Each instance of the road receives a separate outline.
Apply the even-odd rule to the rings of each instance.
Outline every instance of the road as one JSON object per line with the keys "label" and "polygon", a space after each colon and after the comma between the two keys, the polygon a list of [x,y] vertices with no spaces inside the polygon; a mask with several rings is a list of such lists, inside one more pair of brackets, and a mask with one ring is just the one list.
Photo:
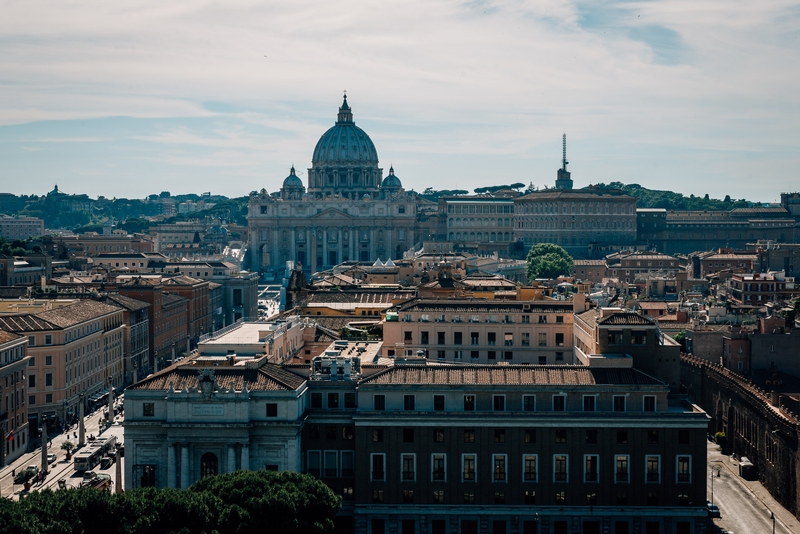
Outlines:
{"label": "road", "polygon": [[[61,444],[68,440],[77,445],[78,440],[72,434],[78,430],[74,427],[67,433],[62,433],[51,437],[51,444],[48,448],[48,453],[56,454],[57,461],[50,465],[48,474],[43,483],[33,485],[31,491],[47,488],[57,489],[59,480],[64,479],[68,487],[77,487],[82,479],[82,474],[75,474],[72,460],[66,462],[66,452],[61,449]],[[25,494],[24,487],[20,484],[14,484],[12,473],[23,469],[29,465],[41,466],[41,447],[34,452],[26,453],[0,471],[0,495],[5,498],[18,499],[21,494]],[[119,443],[123,442],[123,428],[120,424],[123,416],[117,416],[115,424],[101,434],[99,424],[103,413],[103,409],[99,409],[84,418],[87,441],[89,435],[116,435]],[[116,464],[112,464],[108,470],[101,470],[98,465],[94,471],[111,474],[112,479],[112,492],[116,475]],[[75,449],[73,455],[80,449]]]}
{"label": "road", "polygon": [[[726,532],[737,534],[761,533],[768,534],[772,532],[773,523],[770,514],[775,513],[775,534],[791,534],[800,533],[800,522],[774,500],[758,481],[747,481],[738,476],[738,463],[727,456],[721,454],[716,444],[708,443],[708,454],[709,474],[714,474],[718,471],[720,476],[713,479],[713,501],[720,508],[721,518],[714,520],[715,533]],[[711,476],[707,485],[708,501],[712,500]]]}

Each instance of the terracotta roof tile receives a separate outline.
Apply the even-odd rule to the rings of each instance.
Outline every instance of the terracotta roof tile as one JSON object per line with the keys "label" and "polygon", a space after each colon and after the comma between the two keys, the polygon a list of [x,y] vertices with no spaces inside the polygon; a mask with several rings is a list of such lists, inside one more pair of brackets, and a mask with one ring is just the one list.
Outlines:
{"label": "terracotta roof tile", "polygon": [[[247,389],[253,391],[284,391],[295,390],[305,382],[305,378],[273,364],[266,363],[258,369],[246,369],[242,367],[212,367],[218,386],[222,389],[228,390],[232,385],[235,391],[241,391],[246,381]],[[207,367],[188,365],[185,360],[168,368],[129,387],[129,389],[148,391],[168,391],[171,385],[177,391],[182,391],[186,389],[197,390],[199,371]]]}

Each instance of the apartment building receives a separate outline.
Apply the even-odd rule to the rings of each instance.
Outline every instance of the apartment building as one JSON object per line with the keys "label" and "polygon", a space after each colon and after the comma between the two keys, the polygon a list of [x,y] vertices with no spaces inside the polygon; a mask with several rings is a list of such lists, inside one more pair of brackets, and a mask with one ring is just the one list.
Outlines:
{"label": "apartment building", "polygon": [[29,360],[27,353],[27,337],[0,329],[0,425],[2,441],[0,445],[0,468],[9,465],[27,451],[29,439],[26,396],[26,389]]}
{"label": "apartment building", "polygon": [[27,373],[27,401],[29,417],[38,418],[45,415],[56,425],[72,420],[78,412],[79,395],[83,394],[88,406],[99,399],[112,386],[118,388],[123,386],[124,321],[122,308],[105,303],[88,300],[82,300],[73,304],[34,314],[0,317],[0,329],[27,337],[29,366]]}
{"label": "apartment building", "polygon": [[383,356],[390,357],[422,356],[432,361],[456,363],[496,363],[559,364],[573,363],[572,350],[572,325],[574,313],[585,311],[587,304],[584,295],[575,295],[573,302],[549,300],[448,299],[412,299],[388,313],[383,333],[384,337]]}
{"label": "apartment building", "polygon": [[44,223],[43,219],[33,217],[19,216],[11,216],[0,213],[0,237],[10,241],[17,240],[26,240],[33,237],[37,237],[44,234]]}
{"label": "apartment building", "polygon": [[778,302],[800,296],[800,289],[796,286],[794,277],[787,277],[783,271],[778,272],[756,273],[734,273],[727,281],[727,286],[724,292],[733,303],[741,305],[756,306],[763,306],[769,302]]}
{"label": "apartment building", "polygon": [[124,348],[123,365],[124,385],[126,386],[149,374],[149,330],[148,303],[118,294],[113,293],[106,296],[107,300],[123,309],[124,327]]}
{"label": "apartment building", "polygon": [[377,359],[379,344],[338,342],[308,365],[275,366],[264,356],[196,356],[165,369],[126,390],[126,486],[186,487],[203,476],[243,469],[290,469],[317,476],[344,499],[338,529],[370,533],[582,532],[698,534],[708,532],[705,506],[707,414],[692,404],[671,398],[668,384],[632,367],[529,365],[447,365],[415,358],[384,363]]}

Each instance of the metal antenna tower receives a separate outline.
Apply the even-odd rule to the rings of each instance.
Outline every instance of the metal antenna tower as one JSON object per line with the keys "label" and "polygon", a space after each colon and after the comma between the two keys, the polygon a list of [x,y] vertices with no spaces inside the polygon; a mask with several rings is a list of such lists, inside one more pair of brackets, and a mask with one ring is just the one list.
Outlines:
{"label": "metal antenna tower", "polygon": [[566,134],[563,134],[562,141],[563,150],[562,167],[563,170],[566,171],[567,165],[569,163],[566,158]]}

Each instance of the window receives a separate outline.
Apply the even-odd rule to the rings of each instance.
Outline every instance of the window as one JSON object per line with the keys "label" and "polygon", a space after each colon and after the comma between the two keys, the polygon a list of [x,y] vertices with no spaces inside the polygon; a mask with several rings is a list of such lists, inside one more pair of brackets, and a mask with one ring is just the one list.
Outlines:
{"label": "window", "polygon": [[647,443],[650,444],[658,444],[659,441],[658,430],[647,430]]}
{"label": "window", "polygon": [[445,500],[444,499],[444,490],[434,490],[433,493],[433,503],[436,504],[444,504]]}
{"label": "window", "polygon": [[562,352],[556,352],[555,355],[555,360],[558,362],[563,362],[564,360],[564,353]]}
{"label": "window", "polygon": [[613,412],[626,412],[626,397],[622,395],[615,395],[613,398]]}
{"label": "window", "polygon": [[154,416],[154,403],[150,402],[146,402],[142,404],[143,410],[143,416],[147,417],[151,417]]}
{"label": "window", "polygon": [[328,408],[331,409],[335,409],[339,408],[339,394],[337,393],[328,393]]}
{"label": "window", "polygon": [[521,323],[528,324],[530,323],[530,316],[528,315],[522,315]]}
{"label": "window", "polygon": [[497,345],[496,344],[496,333],[494,332],[489,332],[487,335],[487,344],[491,346]]}
{"label": "window", "polygon": [[566,395],[553,395],[552,399],[553,407],[553,412],[561,412],[565,411],[565,405]]}
{"label": "window", "polygon": [[324,473],[326,478],[333,478],[337,477],[338,473],[337,458],[338,460],[338,451],[325,451],[324,454],[325,469]]}
{"label": "window", "polygon": [[49,355],[45,356],[45,366],[50,366],[54,365],[52,363],[53,358],[52,355]]}
{"label": "window", "polygon": [[464,395],[464,411],[475,411],[475,395]]}
{"label": "window", "polygon": [[623,343],[623,335],[622,331],[608,331],[608,344],[612,345],[621,344]]}
{"label": "window", "polygon": [[567,442],[567,430],[565,429],[557,429],[554,431],[555,439],[555,443],[558,443],[563,444]]}
{"label": "window", "polygon": [[599,480],[598,470],[599,460],[599,455],[584,455],[584,482],[598,482]]}
{"label": "window", "polygon": [[29,388],[35,388],[36,386],[36,375],[34,374],[29,374],[28,376]]}
{"label": "window", "polygon": [[632,338],[631,342],[635,345],[646,345],[646,331],[632,331]]}
{"label": "window", "polygon": [[475,433],[474,429],[464,429],[463,434],[464,440],[463,438],[464,443],[474,443],[475,441]]}
{"label": "window", "polygon": [[414,441],[414,429],[412,428],[406,428],[402,429],[402,439],[404,443],[413,443]]}
{"label": "window", "polygon": [[506,482],[506,455],[493,455],[493,482]]}
{"label": "window", "polygon": [[325,428],[325,439],[330,440],[335,440],[337,437],[337,427],[334,425],[326,425]]}
{"label": "window", "polygon": [[546,346],[547,344],[547,334],[543,332],[542,332],[538,334],[538,345],[541,346]]}
{"label": "window", "polygon": [[342,439],[345,440],[353,440],[354,438],[354,427],[352,426],[343,426],[342,429]]}
{"label": "window", "polygon": [[318,392],[312,392],[311,397],[311,407],[314,408],[322,408],[322,393]]}
{"label": "window", "polygon": [[404,410],[407,411],[414,411],[415,409],[415,395],[404,395]]}
{"label": "window", "polygon": [[425,345],[429,344],[429,332],[427,331],[423,331],[421,332],[420,333],[420,343]]}
{"label": "window", "polygon": [[461,345],[462,343],[462,339],[463,335],[462,332],[454,332],[453,343],[455,345]]}
{"label": "window", "polygon": [[493,395],[493,411],[498,412],[505,411],[505,395]]}
{"label": "window", "polygon": [[585,443],[588,444],[597,444],[598,442],[598,433],[597,429],[588,429],[587,431],[586,429],[585,439]]}
{"label": "window", "polygon": [[554,321],[558,324],[563,324],[564,322],[564,316],[556,316],[556,321]]}
{"label": "window", "polygon": [[554,476],[553,477],[554,482],[568,482],[568,459],[567,455],[554,455],[553,466],[554,471],[553,472]]}
{"label": "window", "polygon": [[52,345],[52,335],[48,335],[45,335],[45,345]]}
{"label": "window", "polygon": [[443,428],[434,428],[433,431],[433,442],[436,443],[444,443],[445,439],[445,429]]}
{"label": "window", "polygon": [[503,429],[495,429],[494,432],[494,443],[505,443],[505,430]]}
{"label": "window", "polygon": [[267,403],[266,406],[266,417],[277,417],[278,413],[278,407],[277,403]]}
{"label": "window", "polygon": [[505,333],[504,336],[504,346],[513,346],[514,342],[513,341],[513,333]]}
{"label": "window", "polygon": [[[28,345],[32,347],[35,346],[36,346],[35,341],[35,336],[28,336]],[[31,365],[33,365],[32,363]]]}
{"label": "window", "polygon": [[564,334],[562,333],[556,333],[555,336],[555,342],[556,346],[564,346]]}
{"label": "window", "polygon": [[524,434],[524,442],[527,443],[536,443],[536,429],[525,429]]}
{"label": "window", "polygon": [[[373,503],[384,503],[384,491],[381,489],[373,489]],[[379,532],[384,533],[384,524],[383,520],[377,520],[373,520],[373,532]],[[381,530],[376,530],[376,526],[375,523],[376,521],[380,522],[378,528]]]}
{"label": "window", "polygon": [[321,475],[321,451],[312,451],[307,451],[307,473],[312,476],[319,478]]}
{"label": "window", "polygon": [[431,462],[432,468],[431,472],[432,474],[432,481],[446,481],[446,454],[433,454]]}
{"label": "window", "polygon": [[547,324],[547,316],[543,315],[539,315],[541,316],[538,316],[538,323],[541,324]]}
{"label": "window", "polygon": [[646,467],[646,483],[660,483],[660,457],[656,455],[648,455],[645,457]]}
{"label": "window", "polygon": [[495,360],[496,358],[496,351],[488,351],[487,354],[487,359],[490,360]]}
{"label": "window", "polygon": [[309,439],[320,439],[320,430],[319,426],[313,425],[312,425],[308,427],[308,435]]}
{"label": "window", "polygon": [[617,455],[615,458],[615,483],[629,483],[629,455]]}
{"label": "window", "polygon": [[595,403],[596,399],[594,395],[584,395],[583,398],[583,412],[595,412]]}
{"label": "window", "polygon": [[472,482],[476,481],[476,454],[463,454],[462,457],[462,482]]}
{"label": "window", "polygon": [[475,360],[479,359],[479,351],[470,351],[470,355],[473,360]]}
{"label": "window", "polygon": [[522,333],[521,334],[521,345],[524,346],[530,346],[530,333],[528,332],[524,332]]}
{"label": "window", "polygon": [[454,353],[454,359],[457,360],[461,360],[462,358],[462,354],[463,354],[461,350],[455,350]]}
{"label": "window", "polygon": [[537,482],[537,463],[538,458],[537,455],[524,455],[523,458],[523,464],[524,468],[523,479],[524,482]]}
{"label": "window", "polygon": [[51,393],[45,395],[45,403],[47,403],[48,404],[53,402],[53,394]]}
{"label": "window", "polygon": [[[403,492],[402,502],[406,504],[414,503],[414,491],[406,488]],[[405,522],[409,520],[403,520],[403,532],[406,532],[406,527]],[[414,532],[411,529],[410,532]]]}
{"label": "window", "polygon": [[373,399],[374,409],[376,411],[384,411],[385,409],[385,395],[374,395]]}
{"label": "window", "polygon": [[617,431],[617,436],[616,443],[619,444],[628,444],[628,431],[624,430],[620,430],[622,431]]}
{"label": "window", "polygon": [[384,436],[383,429],[373,429],[372,432],[372,441],[377,443],[379,442],[383,442],[384,440]]}
{"label": "window", "polygon": [[45,376],[45,386],[52,386],[53,384],[53,374],[51,373],[46,373]]}
{"label": "window", "polygon": [[355,392],[344,392],[344,408],[357,408],[357,400]]}
{"label": "window", "polygon": [[496,490],[494,494],[494,503],[497,504],[504,504],[505,502],[505,494],[504,490]]}
{"label": "window", "polygon": [[401,467],[402,465],[401,480],[404,481],[415,481],[416,477],[416,456],[413,454],[401,454]]}
{"label": "window", "polygon": [[648,412],[656,412],[656,396],[647,395],[643,397],[643,411]]}
{"label": "window", "polygon": [[445,396],[443,395],[434,395],[434,410],[437,411],[444,411],[445,409]]}
{"label": "window", "polygon": [[535,412],[535,395],[523,395],[523,411],[528,412]]}
{"label": "window", "polygon": [[676,460],[677,464],[677,483],[691,483],[691,456],[685,455],[679,455]]}
{"label": "window", "polygon": [[475,332],[471,332],[470,335],[471,345],[479,345],[479,333]]}
{"label": "window", "polygon": [[437,344],[442,345],[446,344],[445,343],[445,332],[437,332]]}
{"label": "window", "polygon": [[385,454],[379,453],[372,453],[371,456],[371,464],[372,468],[371,473],[371,481],[385,481]]}
{"label": "window", "polygon": [[678,444],[681,445],[689,445],[690,443],[690,434],[689,430],[685,429],[680,429],[678,432]]}

